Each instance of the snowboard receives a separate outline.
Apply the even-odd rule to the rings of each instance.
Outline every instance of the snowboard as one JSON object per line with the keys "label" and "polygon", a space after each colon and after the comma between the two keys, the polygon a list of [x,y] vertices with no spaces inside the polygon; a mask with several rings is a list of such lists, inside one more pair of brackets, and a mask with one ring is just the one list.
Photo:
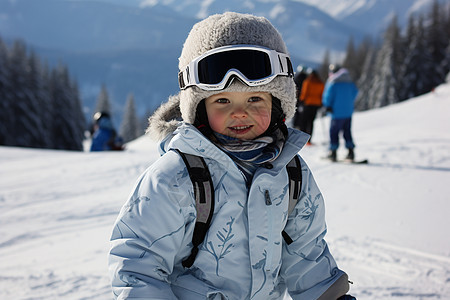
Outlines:
{"label": "snowboard", "polygon": [[321,159],[327,160],[334,163],[352,164],[367,164],[369,163],[368,159],[353,160],[343,159],[339,159],[336,161],[331,161],[330,158],[326,157],[324,157]]}

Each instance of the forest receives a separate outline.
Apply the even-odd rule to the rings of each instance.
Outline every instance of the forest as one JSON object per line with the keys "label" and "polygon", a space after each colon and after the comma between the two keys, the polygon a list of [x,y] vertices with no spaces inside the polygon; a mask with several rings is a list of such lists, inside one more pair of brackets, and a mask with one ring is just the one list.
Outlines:
{"label": "forest", "polygon": [[[330,52],[327,50],[318,71],[324,81],[328,77],[328,65],[338,63],[348,69],[358,87],[359,91],[355,104],[355,109],[361,111],[393,104],[429,92],[444,81],[450,70],[450,6],[435,1],[428,13],[410,16],[407,28],[401,29],[395,16],[381,38],[367,37],[357,45],[350,37],[344,59],[340,62],[330,62]],[[77,82],[71,78],[68,68],[62,63],[50,68],[34,51],[28,50],[26,44],[18,39],[8,46],[0,37],[0,145],[52,149],[83,151],[83,142],[89,129],[90,120],[86,120],[83,109]],[[133,93],[130,93],[125,104],[123,118],[119,131],[125,143],[143,134],[145,126],[136,116]],[[102,86],[95,111],[110,111],[107,87]]]}
{"label": "forest", "polygon": [[423,15],[410,15],[407,27],[403,31],[399,26],[395,15],[379,42],[372,37],[367,37],[357,47],[351,37],[349,41],[343,61],[337,62],[330,61],[330,52],[326,52],[319,69],[319,73],[324,81],[327,77],[330,63],[339,64],[348,69],[359,90],[355,105],[356,110],[361,111],[381,107],[400,102],[431,91],[437,86],[445,81],[446,77],[450,70],[450,6],[446,4],[440,4],[435,0],[430,11]]}

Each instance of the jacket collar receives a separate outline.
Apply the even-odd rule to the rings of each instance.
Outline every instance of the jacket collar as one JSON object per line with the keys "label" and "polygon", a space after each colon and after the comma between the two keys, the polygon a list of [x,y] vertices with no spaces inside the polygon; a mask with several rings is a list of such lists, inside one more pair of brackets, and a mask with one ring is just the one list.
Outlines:
{"label": "jacket collar", "polygon": [[[159,150],[161,155],[172,149],[178,149],[183,152],[215,160],[224,165],[228,165],[232,162],[231,158],[217,147],[191,124],[180,122],[177,128],[173,133],[168,135],[160,144]],[[273,167],[270,171],[276,172],[285,167],[289,162],[303,147],[309,139],[309,135],[303,132],[290,128],[288,130],[288,137],[281,153],[277,159],[272,163]]]}

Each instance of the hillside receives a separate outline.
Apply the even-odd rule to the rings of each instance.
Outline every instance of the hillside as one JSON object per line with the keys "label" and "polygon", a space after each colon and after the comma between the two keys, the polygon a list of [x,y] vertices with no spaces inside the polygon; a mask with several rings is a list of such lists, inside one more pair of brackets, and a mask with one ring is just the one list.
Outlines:
{"label": "hillside", "polygon": [[78,82],[86,116],[90,120],[102,83],[108,87],[115,122],[119,125],[123,114],[123,106],[129,93],[134,93],[140,117],[147,111],[155,109],[170,94],[177,93],[177,64],[183,43],[191,27],[199,18],[228,10],[250,13],[267,17],[281,32],[289,49],[294,68],[299,64],[314,66],[321,62],[327,49],[331,51],[333,60],[339,60],[351,36],[357,44],[366,34],[375,37],[386,27],[394,11],[399,14],[400,24],[404,25],[409,12],[425,11],[433,0],[403,0],[389,1],[348,0],[342,1],[293,0],[214,1],[204,0],[165,1],[159,0],[146,1],[131,0],[15,0],[11,1],[0,1],[0,38],[10,42],[20,38],[45,61],[52,65],[62,62],[68,66],[71,74]]}
{"label": "hillside", "polygon": [[[310,166],[325,197],[329,231],[326,239],[340,267],[348,272],[353,283],[351,292],[359,299],[446,299],[450,293],[450,241],[447,237],[450,185],[450,82],[429,94],[384,108],[355,114],[353,124],[357,158],[369,158],[370,165],[358,165],[332,164],[321,159],[327,149],[324,144],[328,119],[317,119],[313,141],[318,145],[305,148],[300,152]],[[0,299],[111,299],[107,270],[108,242],[114,220],[138,176],[158,157],[157,146],[145,136],[128,144],[127,152],[87,153],[0,147]]]}

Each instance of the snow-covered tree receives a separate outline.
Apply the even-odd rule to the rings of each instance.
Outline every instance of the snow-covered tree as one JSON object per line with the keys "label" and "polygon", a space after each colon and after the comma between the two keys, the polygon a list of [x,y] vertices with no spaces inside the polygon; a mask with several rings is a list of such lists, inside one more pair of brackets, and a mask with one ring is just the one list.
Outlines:
{"label": "snow-covered tree", "polygon": [[76,81],[72,80],[70,83],[70,89],[72,93],[72,99],[71,103],[73,110],[73,124],[74,138],[77,142],[81,141],[82,142],[85,137],[84,132],[86,128],[86,121],[85,116],[82,109],[82,102],[79,91],[78,84]]}
{"label": "snow-covered tree", "polygon": [[149,120],[148,120],[151,115],[153,115],[154,111],[147,108],[146,111],[143,116],[141,116],[139,120],[140,128],[142,128],[142,132],[144,133],[146,129],[147,129],[149,124]]}
{"label": "snow-covered tree", "polygon": [[84,117],[82,113],[76,85],[71,85],[67,68],[62,66],[50,72],[46,66],[42,64],[39,58],[32,50],[29,55],[25,43],[16,40],[10,49],[0,40],[0,144],[14,146],[82,150],[82,144],[84,125]]}
{"label": "snow-covered tree", "polygon": [[50,83],[52,107],[51,119],[52,125],[53,145],[53,149],[79,150],[83,150],[83,146],[82,143],[84,135],[84,130],[80,127],[77,119],[82,115],[82,111],[80,103],[76,100],[78,95],[74,90],[74,86],[70,80],[67,68],[62,65],[60,65],[51,72]]}
{"label": "snow-covered tree", "polygon": [[107,113],[111,115],[111,105],[108,92],[106,86],[103,84],[102,84],[100,92],[97,98],[95,112],[103,112]]}
{"label": "snow-covered tree", "polygon": [[383,43],[380,50],[378,51],[375,63],[375,70],[372,84],[368,96],[369,107],[372,108],[380,107],[392,104],[399,101],[397,90],[398,88],[398,69],[400,64],[399,59],[399,44],[400,33],[396,18],[395,16],[385,33]]}
{"label": "snow-covered tree", "polygon": [[437,0],[434,0],[431,11],[428,19],[429,21],[425,29],[425,36],[426,44],[430,51],[434,72],[427,75],[431,78],[430,86],[426,88],[430,90],[445,80],[446,72],[441,64],[446,55],[445,52],[449,43],[448,28],[444,28],[447,23],[445,15],[446,11],[443,6],[440,5]]}
{"label": "snow-covered tree", "polygon": [[432,78],[429,74],[434,72],[434,66],[431,55],[428,48],[426,46],[426,42],[423,22],[423,16],[419,16],[417,23],[415,21],[412,15],[409,20],[407,34],[405,38],[405,56],[399,71],[399,78],[400,82],[398,96],[399,94],[399,100],[404,100],[428,92],[429,88],[432,84],[431,80]]}
{"label": "snow-covered tree", "polygon": [[322,80],[325,81],[327,80],[328,76],[328,71],[330,63],[330,51],[327,49],[325,53],[321,64],[318,70],[319,75]]}
{"label": "snow-covered tree", "polygon": [[[447,43],[448,43],[445,50],[445,57],[441,64],[445,74],[448,74],[450,71],[450,42],[447,38]],[[447,5],[446,13],[445,14],[445,19],[443,23],[443,25],[445,29],[445,36],[449,37],[450,35],[450,5]]]}
{"label": "snow-covered tree", "polygon": [[25,75],[28,83],[27,90],[27,115],[23,118],[28,121],[29,132],[31,141],[28,141],[28,147],[46,148],[50,148],[52,143],[52,138],[48,131],[49,125],[48,127],[50,100],[49,101],[50,95],[45,86],[42,66],[40,60],[33,51],[28,58],[28,68]]}
{"label": "snow-covered tree", "polygon": [[126,101],[124,113],[122,121],[120,128],[119,133],[125,143],[135,139],[141,135],[142,135],[142,131],[140,129],[138,118],[137,119],[133,93],[129,94]]}
{"label": "snow-covered tree", "polygon": [[355,109],[359,111],[371,109],[369,98],[369,94],[372,88],[373,81],[373,77],[375,66],[375,61],[376,57],[377,49],[373,47],[373,48],[369,49],[362,67],[361,75],[356,83],[359,89],[358,94],[355,100]]}
{"label": "snow-covered tree", "polygon": [[9,109],[11,126],[8,130],[11,138],[11,143],[16,146],[33,147],[40,147],[39,140],[42,130],[42,125],[39,119],[39,114],[40,104],[37,102],[32,85],[36,83],[36,67],[34,58],[30,61],[33,65],[33,70],[29,63],[26,46],[22,41],[16,40],[10,50],[9,61],[10,59],[8,72],[10,76],[11,91],[8,93],[10,105]]}
{"label": "snow-covered tree", "polygon": [[354,43],[353,38],[351,37],[348,42],[346,50],[346,55],[343,62],[342,66],[347,69],[352,77],[353,78],[359,78],[359,69],[358,62],[356,59],[356,51]]}
{"label": "snow-covered tree", "polygon": [[10,126],[12,126],[12,117],[10,112],[11,100],[10,94],[9,69],[8,50],[5,44],[0,37],[0,145],[8,145],[9,133]]}

